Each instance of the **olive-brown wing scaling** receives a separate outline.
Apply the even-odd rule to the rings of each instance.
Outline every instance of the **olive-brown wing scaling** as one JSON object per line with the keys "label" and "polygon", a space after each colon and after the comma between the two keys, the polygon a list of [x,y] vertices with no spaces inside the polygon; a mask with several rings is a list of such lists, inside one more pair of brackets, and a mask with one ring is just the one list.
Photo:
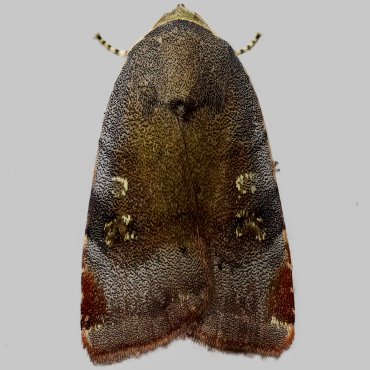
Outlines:
{"label": "olive-brown wing scaling", "polygon": [[166,343],[176,336],[187,333],[199,342],[224,350],[277,355],[289,346],[293,338],[294,307],[290,258],[280,202],[266,132],[257,98],[246,74],[230,46],[203,27],[187,21],[172,21],[155,29],[133,48],[114,88],[105,117],[99,148],[90,202],[83,261],[82,335],[84,344],[95,363],[108,363],[144,352]]}
{"label": "olive-brown wing scaling", "polygon": [[81,321],[83,343],[94,363],[110,363],[151,350],[186,332],[205,307],[212,278],[206,255],[206,246],[199,232],[196,199],[191,185],[186,150],[179,121],[169,106],[158,101],[154,78],[160,75],[158,63],[153,62],[158,45],[149,38],[144,40],[133,49],[114,87],[105,116],[99,146],[89,208],[83,257]]}
{"label": "olive-brown wing scaling", "polygon": [[[191,335],[197,340],[217,349],[277,356],[291,345],[294,335],[294,305],[291,264],[283,217],[266,130],[258,101],[250,81],[238,59],[229,52],[229,61],[223,68],[228,71],[223,110],[211,120],[208,107],[197,111],[187,124],[189,161],[197,188],[198,210],[202,221],[201,234],[206,243],[214,280],[214,289],[211,299],[199,325]],[[218,53],[214,53],[214,64],[225,63]],[[221,42],[214,37],[214,44]],[[210,43],[209,48],[216,48]]]}

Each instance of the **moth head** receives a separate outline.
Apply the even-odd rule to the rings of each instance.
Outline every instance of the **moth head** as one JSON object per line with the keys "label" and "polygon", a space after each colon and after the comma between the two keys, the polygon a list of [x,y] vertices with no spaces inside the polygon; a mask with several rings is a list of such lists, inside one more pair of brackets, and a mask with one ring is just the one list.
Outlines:
{"label": "moth head", "polygon": [[178,20],[185,20],[196,23],[209,30],[210,30],[209,26],[206,23],[197,13],[193,12],[186,8],[184,4],[178,4],[177,7],[170,12],[164,14],[154,26],[153,29],[154,29],[168,22]]}

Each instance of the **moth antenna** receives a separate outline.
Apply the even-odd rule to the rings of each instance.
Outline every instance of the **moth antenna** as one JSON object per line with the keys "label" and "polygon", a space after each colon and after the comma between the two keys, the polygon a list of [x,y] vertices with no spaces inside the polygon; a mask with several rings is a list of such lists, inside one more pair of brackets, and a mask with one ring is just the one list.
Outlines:
{"label": "moth antenna", "polygon": [[95,35],[95,39],[97,39],[100,43],[102,45],[109,51],[117,55],[122,57],[126,57],[128,55],[128,51],[126,50],[121,50],[113,47],[104,39],[102,37],[99,32]]}
{"label": "moth antenna", "polygon": [[245,53],[246,52],[251,50],[256,44],[262,35],[259,33],[257,33],[255,37],[252,41],[248,43],[246,47],[235,51],[235,54],[238,56]]}

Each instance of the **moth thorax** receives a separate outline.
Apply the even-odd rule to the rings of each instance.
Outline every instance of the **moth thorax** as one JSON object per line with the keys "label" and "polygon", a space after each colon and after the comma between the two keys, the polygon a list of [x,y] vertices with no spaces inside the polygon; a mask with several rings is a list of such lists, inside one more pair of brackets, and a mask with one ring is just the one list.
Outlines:
{"label": "moth thorax", "polygon": [[153,29],[158,27],[164,24],[165,23],[176,20],[185,20],[193,22],[198,24],[205,28],[210,29],[209,27],[203,19],[197,13],[193,12],[186,8],[184,4],[179,4],[177,7],[170,12],[163,15],[155,25]]}

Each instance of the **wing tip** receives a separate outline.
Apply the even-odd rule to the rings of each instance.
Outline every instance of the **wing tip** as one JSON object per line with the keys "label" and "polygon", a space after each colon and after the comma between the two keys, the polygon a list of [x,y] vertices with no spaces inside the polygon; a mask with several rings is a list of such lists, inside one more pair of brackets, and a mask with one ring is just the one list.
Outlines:
{"label": "wing tip", "polygon": [[284,351],[288,350],[292,344],[295,336],[294,324],[288,324],[286,323],[284,327],[286,333],[284,337],[280,342],[281,343],[272,344],[274,338],[269,338],[269,346],[258,344],[253,344],[251,340],[249,343],[225,339],[220,336],[209,336],[204,333],[197,331],[189,335],[194,341],[206,347],[211,350],[219,350],[228,353],[236,353],[252,357],[256,355],[263,357],[274,357],[278,358],[282,355]]}
{"label": "wing tip", "polygon": [[188,324],[186,324],[163,337],[155,339],[149,342],[132,346],[127,346],[120,348],[112,350],[108,350],[102,351],[92,347],[84,330],[82,330],[82,343],[94,365],[107,365],[116,363],[126,359],[132,358],[136,358],[159,347],[164,347],[166,346],[175,339],[180,337],[185,334],[188,330]]}

